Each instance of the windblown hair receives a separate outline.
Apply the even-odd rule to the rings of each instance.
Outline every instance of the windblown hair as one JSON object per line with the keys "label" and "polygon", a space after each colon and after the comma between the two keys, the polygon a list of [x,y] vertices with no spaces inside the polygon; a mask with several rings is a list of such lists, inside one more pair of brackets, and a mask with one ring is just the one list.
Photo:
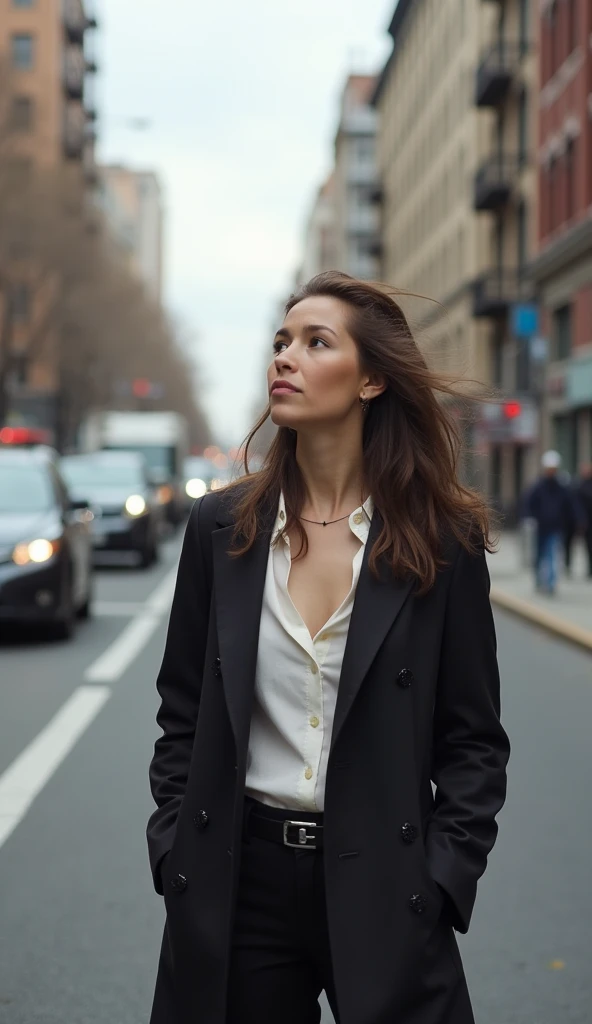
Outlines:
{"label": "windblown hair", "polygon": [[[285,308],[286,314],[299,302],[313,296],[332,296],[349,306],[347,327],[358,348],[362,371],[387,381],[386,391],[371,401],[363,421],[363,470],[365,491],[371,495],[383,522],[381,531],[369,554],[369,570],[379,576],[378,558],[385,559],[396,577],[416,577],[418,594],[426,593],[433,585],[438,568],[446,564],[442,556],[446,538],[455,537],[468,551],[493,550],[490,538],[491,514],[481,494],[459,483],[457,470],[462,435],[450,413],[450,404],[437,399],[439,394],[467,403],[466,393],[455,387],[454,378],[431,371],[413,336],[407,320],[395,296],[403,294],[385,286],[359,280],[333,270],[316,276],[290,297]],[[283,490],[286,507],[285,531],[294,529],[302,539],[298,558],[308,550],[307,536],[299,518],[306,498],[305,484],[296,460],[296,432],[280,426],[258,473],[249,474],[249,451],[256,434],[271,414],[269,405],[245,439],[244,464],[248,485],[243,477],[229,487],[236,493],[233,513],[235,520],[232,554],[239,557],[251,548],[261,527],[262,518],[272,513]]]}

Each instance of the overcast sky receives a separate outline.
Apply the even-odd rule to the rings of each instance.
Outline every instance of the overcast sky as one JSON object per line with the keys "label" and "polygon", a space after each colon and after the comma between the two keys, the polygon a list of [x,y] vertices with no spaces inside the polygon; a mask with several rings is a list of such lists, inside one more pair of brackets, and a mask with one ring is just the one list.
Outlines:
{"label": "overcast sky", "polygon": [[[339,96],[348,71],[379,71],[390,50],[387,31],[396,0],[163,0],[99,0],[100,28],[97,38],[100,75],[97,83],[101,134],[100,159],[158,171],[166,198],[165,288],[167,305],[180,316],[198,338],[197,353],[203,372],[206,403],[217,438],[231,445],[242,439],[251,421],[253,402],[259,395],[266,351],[271,352],[272,322],[277,302],[287,291],[300,258],[304,224],[318,185],[330,168]],[[152,121],[149,130],[133,131],[125,122],[143,116]]]}

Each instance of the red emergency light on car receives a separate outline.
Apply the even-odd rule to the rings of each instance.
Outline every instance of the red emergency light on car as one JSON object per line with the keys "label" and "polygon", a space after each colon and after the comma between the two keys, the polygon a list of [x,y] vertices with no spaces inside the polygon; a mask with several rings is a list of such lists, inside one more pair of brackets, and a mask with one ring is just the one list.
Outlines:
{"label": "red emergency light on car", "polygon": [[49,443],[50,437],[49,432],[41,428],[15,427],[4,427],[0,429],[0,444],[25,446],[30,445],[45,445]]}

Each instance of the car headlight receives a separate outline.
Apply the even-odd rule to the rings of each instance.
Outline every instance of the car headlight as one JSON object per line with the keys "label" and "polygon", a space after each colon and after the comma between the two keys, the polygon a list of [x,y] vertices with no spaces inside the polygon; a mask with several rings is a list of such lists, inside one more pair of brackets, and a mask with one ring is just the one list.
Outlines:
{"label": "car headlight", "polygon": [[185,487],[186,493],[190,498],[196,499],[204,495],[207,491],[207,486],[204,480],[197,478],[193,478],[188,480]]}
{"label": "car headlight", "polygon": [[127,514],[133,517],[137,517],[141,515],[146,511],[147,505],[145,499],[140,495],[132,495],[125,501],[125,510]]}
{"label": "car headlight", "polygon": [[39,538],[32,541],[17,544],[12,553],[12,559],[16,565],[23,566],[33,563],[40,564],[50,560],[59,550],[61,542],[59,539],[52,540],[48,540],[44,538]]}

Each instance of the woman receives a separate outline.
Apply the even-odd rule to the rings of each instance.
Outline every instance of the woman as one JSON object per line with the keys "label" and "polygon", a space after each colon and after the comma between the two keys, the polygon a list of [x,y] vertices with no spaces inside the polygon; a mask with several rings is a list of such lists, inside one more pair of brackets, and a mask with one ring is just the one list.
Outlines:
{"label": "woman", "polygon": [[488,540],[488,517],[484,502],[456,479],[454,434],[435,392],[453,390],[428,370],[398,303],[385,290],[336,272],[319,275],[290,299],[268,373],[271,418],[279,428],[262,471],[196,503],[187,527],[158,689],[162,700],[157,719],[162,729],[150,770],[156,808],[147,830],[155,888],[164,894],[167,916],[151,1024],[312,1024],[321,1020],[317,997],[324,988],[339,1024],[470,1024],[474,1019],[453,929],[467,932],[479,880],[496,837],[495,816],[504,803],[509,746],[499,720],[499,679],[484,550]]}

